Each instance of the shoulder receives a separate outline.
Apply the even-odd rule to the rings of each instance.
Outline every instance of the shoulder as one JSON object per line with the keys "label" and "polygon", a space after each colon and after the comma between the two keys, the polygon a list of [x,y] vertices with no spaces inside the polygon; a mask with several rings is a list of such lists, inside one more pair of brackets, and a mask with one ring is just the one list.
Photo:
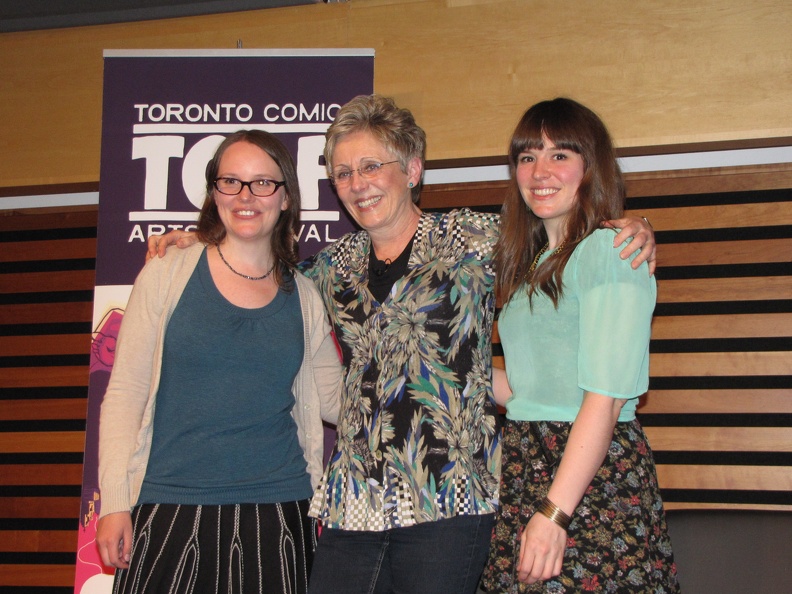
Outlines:
{"label": "shoulder", "polygon": [[146,263],[138,277],[138,280],[161,278],[170,278],[176,275],[191,273],[197,264],[206,247],[203,243],[196,243],[184,249],[170,247],[163,258],[155,257]]}
{"label": "shoulder", "polygon": [[476,245],[495,241],[499,232],[500,218],[498,214],[478,212],[465,208],[444,212],[423,212],[417,235],[432,237],[433,241],[449,241],[455,243],[462,242]]}

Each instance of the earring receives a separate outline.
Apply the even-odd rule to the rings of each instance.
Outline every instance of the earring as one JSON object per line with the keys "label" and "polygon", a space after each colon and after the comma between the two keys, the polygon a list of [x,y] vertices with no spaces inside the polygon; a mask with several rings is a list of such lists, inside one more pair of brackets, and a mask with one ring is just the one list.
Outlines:
{"label": "earring", "polygon": [[408,188],[413,188],[414,185],[411,181],[408,185]]}

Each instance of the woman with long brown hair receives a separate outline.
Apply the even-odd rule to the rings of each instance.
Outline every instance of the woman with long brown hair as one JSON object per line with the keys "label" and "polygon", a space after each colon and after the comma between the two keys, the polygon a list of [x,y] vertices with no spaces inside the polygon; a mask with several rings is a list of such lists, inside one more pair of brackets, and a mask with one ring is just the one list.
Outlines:
{"label": "woman with long brown hair", "polygon": [[600,221],[622,217],[626,193],[609,134],[597,114],[571,99],[560,98],[535,104],[524,114],[513,135],[510,147],[511,188],[502,210],[501,235],[495,250],[496,290],[504,305],[498,323],[507,372],[496,371],[495,398],[507,407],[500,502],[484,583],[490,592],[678,592],[676,572],[651,451],[635,414],[638,397],[647,391],[650,329],[657,288],[644,263],[635,271],[613,246],[614,230],[600,228]]}

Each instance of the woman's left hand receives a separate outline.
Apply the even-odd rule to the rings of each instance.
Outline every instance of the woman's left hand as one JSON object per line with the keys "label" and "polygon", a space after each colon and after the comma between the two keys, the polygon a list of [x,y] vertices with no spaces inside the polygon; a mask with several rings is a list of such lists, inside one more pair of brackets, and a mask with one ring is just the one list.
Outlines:
{"label": "woman's left hand", "polygon": [[559,526],[540,513],[535,513],[526,526],[521,535],[517,577],[519,581],[529,584],[549,579],[560,574],[567,540],[567,532]]}
{"label": "woman's left hand", "polygon": [[637,269],[645,260],[648,264],[650,276],[654,274],[656,267],[656,243],[653,229],[646,219],[635,217],[628,217],[620,219],[602,222],[603,227],[620,229],[614,240],[614,248],[622,245],[628,238],[633,237],[632,241],[625,246],[620,253],[620,258],[625,259],[635,252],[640,250],[631,264],[632,268]]}

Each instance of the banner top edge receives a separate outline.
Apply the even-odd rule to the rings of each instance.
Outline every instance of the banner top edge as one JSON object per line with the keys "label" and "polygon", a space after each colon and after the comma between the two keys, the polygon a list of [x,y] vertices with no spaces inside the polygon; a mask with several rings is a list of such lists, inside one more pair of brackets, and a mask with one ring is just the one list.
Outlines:
{"label": "banner top edge", "polygon": [[104,49],[103,58],[114,58],[119,57],[126,58],[175,57],[274,57],[357,57],[374,56],[376,51],[372,48],[299,48],[267,49],[241,49],[230,48],[226,49]]}

